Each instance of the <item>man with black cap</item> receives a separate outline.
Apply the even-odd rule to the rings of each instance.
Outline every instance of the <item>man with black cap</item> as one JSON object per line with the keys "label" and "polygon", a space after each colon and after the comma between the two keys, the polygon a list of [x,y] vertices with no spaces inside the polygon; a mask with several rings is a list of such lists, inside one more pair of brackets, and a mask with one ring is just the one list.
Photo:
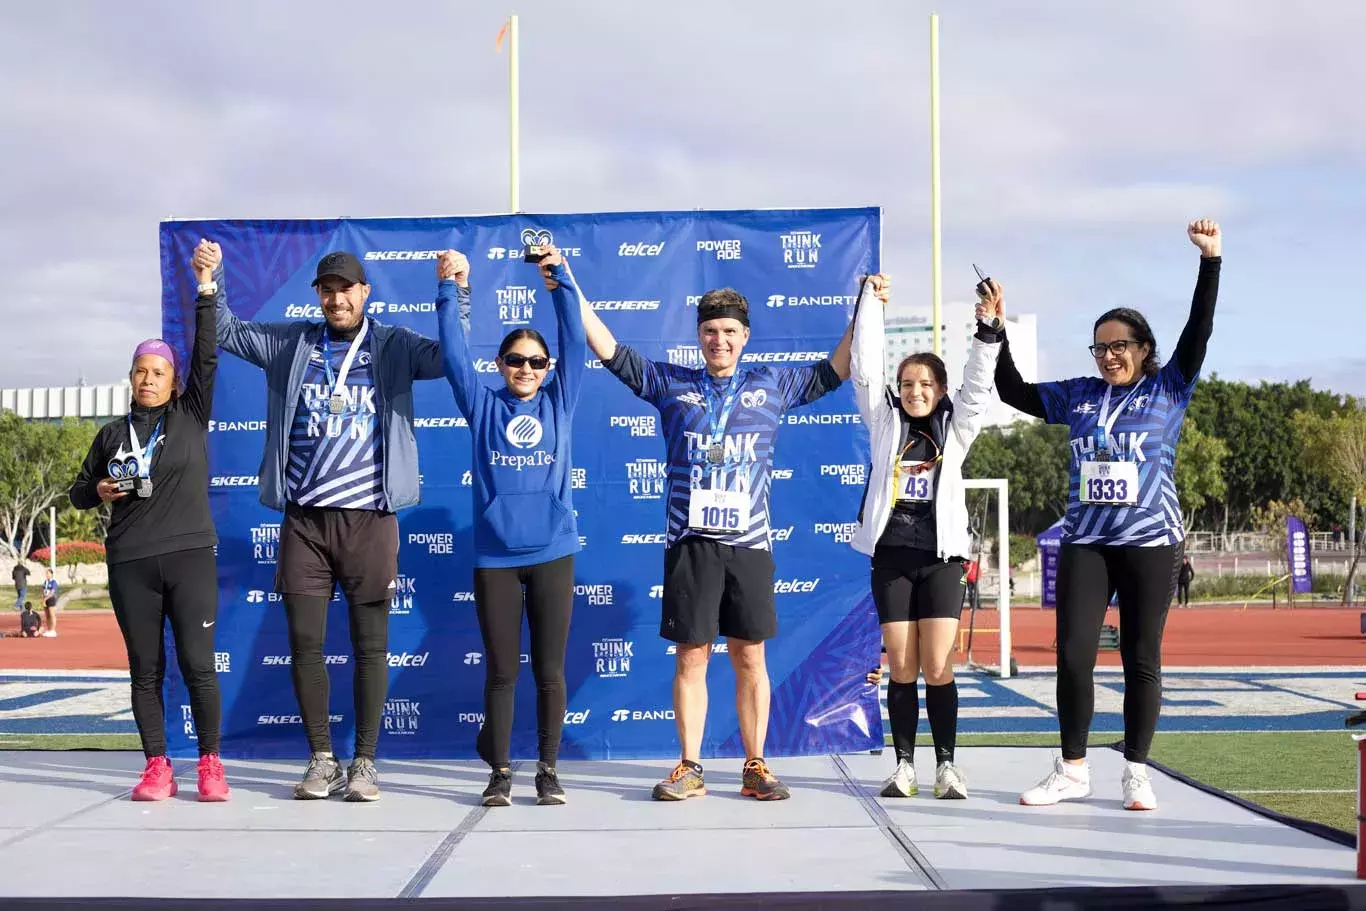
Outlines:
{"label": "man with black cap", "polygon": [[[319,261],[314,282],[324,322],[245,322],[236,318],[219,297],[218,336],[222,349],[266,370],[269,408],[259,485],[261,503],[283,513],[275,587],[284,597],[289,630],[293,682],[312,755],[303,779],[294,789],[295,799],[323,799],[343,789],[347,801],[372,801],[380,797],[374,760],[387,683],[388,611],[398,572],[398,510],[419,503],[418,460],[414,438],[411,388],[414,380],[439,379],[443,374],[439,344],[408,329],[386,325],[365,315],[371,288],[361,262],[349,252],[331,252]],[[355,668],[355,752],[345,777],[332,748],[329,724],[329,681],[322,653],[328,604],[337,583],[347,598]],[[469,291],[461,288],[458,299],[463,320],[468,318]]]}

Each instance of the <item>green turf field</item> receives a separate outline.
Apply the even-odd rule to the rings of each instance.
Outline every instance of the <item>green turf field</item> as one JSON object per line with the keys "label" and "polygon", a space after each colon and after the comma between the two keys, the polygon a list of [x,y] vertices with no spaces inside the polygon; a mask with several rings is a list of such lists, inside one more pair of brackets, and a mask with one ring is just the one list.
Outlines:
{"label": "green turf field", "polygon": [[[1156,734],[1152,752],[1153,760],[1203,782],[1287,815],[1319,822],[1354,833],[1356,756],[1355,743],[1344,733],[1270,733]],[[43,735],[39,736],[0,736],[0,749],[68,750],[73,749],[138,750],[136,735]],[[960,746],[1002,745],[1056,747],[1056,737],[1036,735],[961,735]],[[917,742],[928,751],[932,745],[927,734]],[[1109,741],[1096,740],[1093,748],[1108,747]]]}

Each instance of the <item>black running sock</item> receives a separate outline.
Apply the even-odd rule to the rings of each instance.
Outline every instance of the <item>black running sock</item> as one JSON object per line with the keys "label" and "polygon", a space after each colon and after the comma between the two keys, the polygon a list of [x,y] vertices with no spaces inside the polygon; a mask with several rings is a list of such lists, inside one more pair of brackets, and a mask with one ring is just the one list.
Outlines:
{"label": "black running sock", "polygon": [[919,714],[919,700],[916,682],[902,683],[891,681],[888,688],[888,712],[895,753],[898,760],[913,761]]}
{"label": "black running sock", "polygon": [[958,692],[955,679],[941,685],[926,685],[926,707],[934,744],[936,763],[953,762],[955,750],[958,709]]}

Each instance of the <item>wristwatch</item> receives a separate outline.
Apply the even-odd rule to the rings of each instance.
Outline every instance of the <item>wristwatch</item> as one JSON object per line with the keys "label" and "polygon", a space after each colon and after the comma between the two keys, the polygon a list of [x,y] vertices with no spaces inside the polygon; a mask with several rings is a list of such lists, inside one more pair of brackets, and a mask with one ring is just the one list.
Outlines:
{"label": "wristwatch", "polygon": [[216,281],[211,281],[206,283],[202,283],[198,285],[198,296],[211,296],[216,295],[218,288]]}

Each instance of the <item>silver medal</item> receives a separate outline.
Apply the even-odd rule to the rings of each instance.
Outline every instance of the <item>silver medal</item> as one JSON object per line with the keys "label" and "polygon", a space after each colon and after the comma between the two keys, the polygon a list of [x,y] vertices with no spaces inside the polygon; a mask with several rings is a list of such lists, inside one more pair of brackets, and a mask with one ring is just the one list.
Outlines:
{"label": "silver medal", "polygon": [[345,408],[345,397],[339,393],[334,393],[329,400],[329,409],[331,414],[336,415],[342,414]]}
{"label": "silver medal", "polygon": [[707,454],[708,461],[714,464],[721,464],[724,460],[724,450],[722,444],[716,444],[709,447]]}

